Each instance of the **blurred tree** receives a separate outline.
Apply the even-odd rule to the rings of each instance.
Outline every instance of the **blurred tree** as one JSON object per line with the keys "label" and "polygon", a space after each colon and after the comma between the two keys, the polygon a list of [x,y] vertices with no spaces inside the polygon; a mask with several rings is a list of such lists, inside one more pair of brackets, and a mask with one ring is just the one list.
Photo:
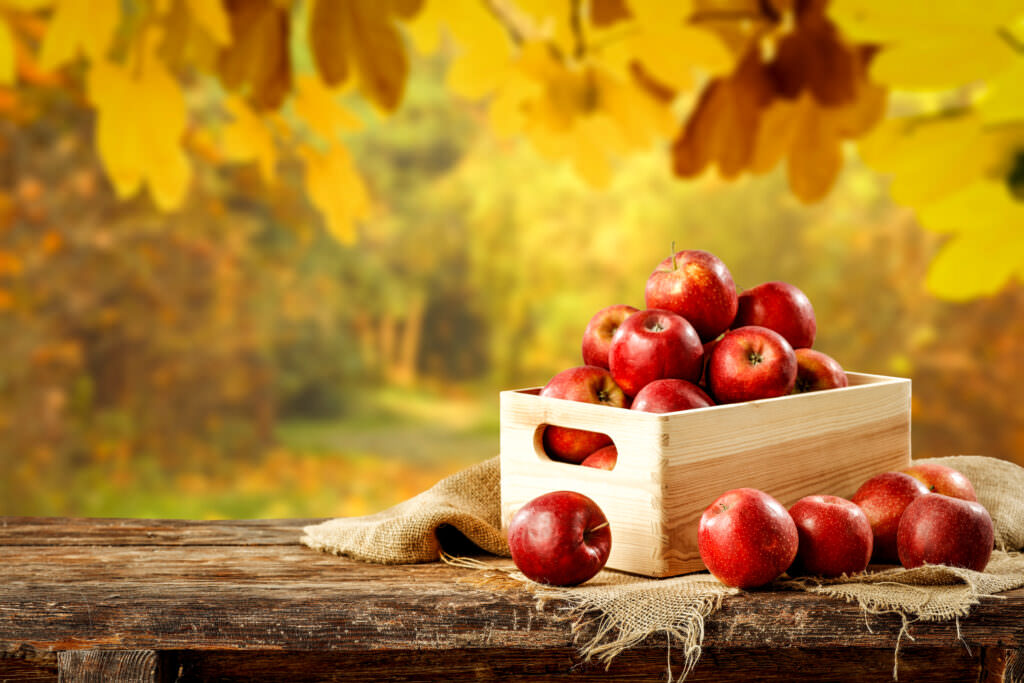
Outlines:
{"label": "blurred tree", "polygon": [[[1024,242],[1013,226],[1024,216],[1019,188],[1024,145],[1024,15],[1015,1],[937,8],[924,0],[894,5],[883,0],[697,0],[673,4],[652,0],[350,0],[143,1],[3,0],[0,9],[0,101],[12,103],[27,84],[73,90],[96,110],[95,143],[107,177],[122,200],[146,190],[158,208],[169,212],[185,206],[200,163],[256,163],[266,184],[276,183],[278,166],[291,160],[304,168],[306,192],[332,234],[345,244],[355,241],[360,223],[376,216],[383,195],[371,168],[357,169],[343,132],[359,126],[368,105],[388,115],[400,110],[407,98],[412,57],[405,34],[422,54],[444,50],[454,55],[446,86],[453,94],[483,103],[489,124],[500,134],[524,137],[549,160],[566,160],[588,183],[607,187],[619,159],[671,141],[670,162],[675,175],[690,179],[713,169],[724,180],[785,165],[791,191],[804,202],[820,201],[832,187],[846,159],[846,142],[870,136],[867,158],[881,169],[896,173],[895,195],[918,209],[924,226],[949,236],[928,274],[928,287],[942,297],[959,300],[990,294],[1023,277]],[[930,93],[934,107],[910,111],[896,106],[881,126],[890,89]],[[399,349],[410,349],[386,323],[379,332]],[[985,257],[998,244],[997,260]]]}

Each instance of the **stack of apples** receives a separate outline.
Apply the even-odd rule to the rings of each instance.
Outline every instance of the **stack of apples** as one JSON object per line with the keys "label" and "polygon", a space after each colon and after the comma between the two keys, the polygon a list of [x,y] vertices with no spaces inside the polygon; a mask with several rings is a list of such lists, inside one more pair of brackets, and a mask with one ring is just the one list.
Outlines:
{"label": "stack of apples", "polygon": [[[740,293],[724,261],[704,250],[680,250],[659,263],[646,281],[644,311],[623,303],[609,306],[592,315],[582,338],[582,365],[558,372],[543,388],[540,395],[649,412],[664,413],[847,386],[847,377],[838,361],[812,347],[818,327],[810,299],[795,285],[778,281],[766,282]],[[554,460],[611,470],[617,461],[617,449],[605,433],[548,425],[543,434],[544,450]]]}

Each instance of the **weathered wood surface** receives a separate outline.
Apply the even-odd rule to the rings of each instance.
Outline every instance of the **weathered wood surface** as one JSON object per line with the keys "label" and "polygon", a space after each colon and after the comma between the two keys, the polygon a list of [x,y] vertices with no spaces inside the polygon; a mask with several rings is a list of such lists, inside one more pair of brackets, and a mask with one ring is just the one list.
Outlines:
{"label": "weathered wood surface", "polygon": [[[575,655],[572,630],[552,605],[540,610],[530,590],[481,583],[490,573],[437,563],[385,567],[313,552],[298,544],[303,521],[201,522],[142,520],[79,520],[0,518],[0,680],[91,680],[89,671],[148,671],[140,680],[321,680],[344,677],[351,680],[380,680],[382,668],[395,680],[454,678],[657,680],[665,675],[666,641],[659,635],[617,658],[607,674],[602,665],[584,664]],[[856,606],[797,592],[754,592],[730,600],[706,622],[705,653],[689,681],[744,679],[756,672],[756,680],[891,680],[892,656],[902,622],[896,615],[864,615]],[[900,680],[1001,680],[1009,651],[1024,647],[1024,589],[983,601],[969,617],[956,623],[915,623],[900,644]],[[486,558],[487,564],[508,566],[508,559]]]}

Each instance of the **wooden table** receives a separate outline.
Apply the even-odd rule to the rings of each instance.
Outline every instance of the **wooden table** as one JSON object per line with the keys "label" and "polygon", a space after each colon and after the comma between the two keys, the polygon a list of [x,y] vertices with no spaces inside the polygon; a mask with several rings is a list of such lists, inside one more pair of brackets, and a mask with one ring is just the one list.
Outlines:
{"label": "wooden table", "polygon": [[[0,681],[377,680],[665,680],[666,642],[660,635],[619,656],[608,669],[578,660],[570,627],[551,606],[540,611],[530,591],[480,585],[487,573],[441,564],[377,567],[311,551],[298,543],[300,528],[310,520],[205,522],[142,520],[95,520],[0,517]],[[892,680],[893,653],[901,623],[897,615],[866,616],[855,606],[798,592],[757,592],[730,599],[707,621],[704,654],[688,681]],[[1010,680],[1010,674],[1024,669],[1024,593],[1019,589],[985,601],[957,628],[954,623],[915,623],[900,649],[899,681]],[[682,664],[678,651],[672,659],[677,674]]]}

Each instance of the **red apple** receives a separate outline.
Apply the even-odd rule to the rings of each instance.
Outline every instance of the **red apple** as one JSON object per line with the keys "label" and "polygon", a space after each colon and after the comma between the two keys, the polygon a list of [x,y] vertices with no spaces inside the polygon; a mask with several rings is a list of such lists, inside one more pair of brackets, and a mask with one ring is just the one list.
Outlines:
{"label": "red apple", "polygon": [[662,379],[652,381],[643,387],[634,398],[631,406],[632,410],[656,413],[665,413],[711,406],[715,404],[710,397],[694,383],[679,379]]}
{"label": "red apple", "polygon": [[741,488],[725,492],[703,512],[698,529],[698,547],[702,560],[712,574],[724,584],[741,588],[754,588],[771,582],[783,573],[792,563],[797,553],[798,535],[795,523],[781,503],[763,491],[750,488]]}
{"label": "red apple", "polygon": [[828,577],[856,574],[865,570],[870,560],[873,546],[873,535],[871,526],[863,510],[851,501],[833,495],[812,495],[800,499],[788,510],[796,525],[799,537],[797,557],[789,571],[790,575],[805,574]]}
{"label": "red apple", "polygon": [[758,285],[739,294],[737,312],[732,326],[736,327],[756,325],[770,328],[782,334],[794,349],[812,346],[816,332],[816,320],[812,304],[807,296],[798,288],[786,282],[774,281]]}
{"label": "red apple", "polygon": [[794,388],[794,393],[802,393],[848,386],[848,379],[842,367],[836,360],[820,351],[808,348],[794,348],[797,364],[797,376]]}
{"label": "red apple", "polygon": [[611,546],[611,534],[605,514],[594,501],[585,495],[571,491],[556,491],[536,497],[519,509],[511,519],[508,530],[508,542],[513,562],[521,572],[534,581],[548,585],[570,586],[582,583],[593,577],[606,564]]}
{"label": "red apple", "polygon": [[978,501],[976,493],[972,484],[965,475],[955,469],[936,463],[916,463],[901,471],[919,480],[932,492],[969,501]]}
{"label": "red apple", "polygon": [[691,324],[684,318],[669,311],[657,309],[651,309],[637,312],[630,316],[620,325],[613,338],[609,353],[609,364],[612,377],[627,395],[634,396],[647,384],[657,379],[670,378],[684,379],[695,382],[699,380],[702,367],[703,348],[699,338]]}
{"label": "red apple", "polygon": [[928,495],[929,491],[925,485],[909,475],[899,472],[887,472],[872,477],[862,484],[851,500],[863,510],[872,528],[873,536],[873,562],[892,563],[898,561],[897,534],[901,517],[908,505],[918,497]]}
{"label": "red apple", "polygon": [[[621,388],[616,384],[608,370],[595,366],[579,366],[565,370],[554,376],[540,392],[541,396],[626,408],[627,399]],[[588,455],[598,449],[611,443],[610,437],[602,433],[566,427],[548,425],[544,430],[542,438],[545,451],[550,457],[568,462],[579,463]]]}
{"label": "red apple", "polygon": [[908,505],[899,523],[897,542],[899,560],[904,567],[912,568],[927,564],[945,565],[983,571],[991,556],[994,540],[994,529],[990,515],[980,503],[935,493],[927,496],[921,496]]}
{"label": "red apple", "polygon": [[617,462],[617,447],[613,444],[599,449],[586,457],[580,464],[584,466],[600,469],[609,470],[613,470]]}
{"label": "red apple", "polygon": [[747,326],[728,331],[714,348],[708,367],[709,387],[715,400],[720,403],[730,403],[783,396],[790,393],[795,385],[797,370],[795,353],[787,341],[778,333],[765,327]]}
{"label": "red apple", "polygon": [[582,356],[584,364],[608,368],[608,353],[613,335],[623,321],[632,314],[639,310],[635,307],[623,304],[616,304],[602,309],[593,315],[585,330],[582,341]]}
{"label": "red apple", "polygon": [[737,311],[737,295],[734,281],[728,269],[720,259],[707,251],[697,250],[683,250],[675,253],[660,263],[646,281],[645,298],[647,308],[666,309],[681,315],[692,324],[702,341],[710,341],[730,327]]}

